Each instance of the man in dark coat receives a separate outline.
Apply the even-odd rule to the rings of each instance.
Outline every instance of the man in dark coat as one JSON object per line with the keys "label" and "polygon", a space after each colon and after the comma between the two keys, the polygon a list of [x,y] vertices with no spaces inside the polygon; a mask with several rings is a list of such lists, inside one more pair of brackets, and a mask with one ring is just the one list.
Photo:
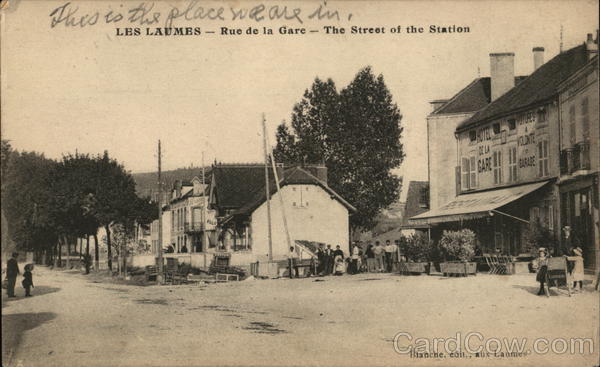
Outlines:
{"label": "man in dark coat", "polygon": [[321,274],[325,271],[326,261],[326,255],[322,245],[321,244],[317,250],[317,257],[318,261],[317,270],[317,274]]}
{"label": "man in dark coat", "polygon": [[12,256],[7,262],[7,266],[6,277],[8,282],[7,289],[7,293],[8,297],[16,297],[14,291],[17,277],[20,273],[17,261],[18,253],[14,252]]}
{"label": "man in dark coat", "polygon": [[334,260],[333,251],[331,248],[331,245],[327,245],[327,247],[325,251],[325,257],[326,261],[325,274],[329,275],[333,273],[334,262],[332,261]]}

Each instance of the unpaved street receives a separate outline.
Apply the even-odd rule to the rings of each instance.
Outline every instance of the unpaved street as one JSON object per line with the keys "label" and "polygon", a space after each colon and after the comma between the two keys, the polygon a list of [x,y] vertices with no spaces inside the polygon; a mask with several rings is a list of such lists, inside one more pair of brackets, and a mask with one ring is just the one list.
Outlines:
{"label": "unpaved street", "polygon": [[[75,271],[54,271],[39,266],[35,271],[33,298],[23,298],[23,288],[18,289],[19,298],[8,301],[3,293],[2,306],[3,365],[20,366],[167,366],[208,365],[316,365],[480,365],[495,361],[501,365],[522,366],[536,364],[563,366],[592,366],[598,357],[598,293],[590,291],[570,297],[553,291],[550,298],[536,296],[537,284],[533,275],[498,276],[480,275],[468,278],[444,278],[436,276],[409,277],[385,274],[365,274],[352,276],[300,279],[258,280],[224,284],[140,287],[95,282]],[[448,338],[460,333],[478,332],[486,338],[519,337],[533,341],[537,335],[551,340],[558,338],[594,338],[594,354],[536,354],[507,358],[413,358],[395,353],[393,339],[398,332],[408,332],[415,338]]]}

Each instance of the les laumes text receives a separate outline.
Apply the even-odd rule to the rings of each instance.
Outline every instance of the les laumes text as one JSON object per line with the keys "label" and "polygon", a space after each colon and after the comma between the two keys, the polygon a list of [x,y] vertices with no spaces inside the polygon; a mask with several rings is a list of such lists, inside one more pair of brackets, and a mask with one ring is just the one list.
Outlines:
{"label": "les laumes text", "polygon": [[143,35],[152,36],[192,36],[201,34],[201,28],[199,27],[147,27],[142,30],[142,28],[136,27],[128,27],[124,28],[116,28],[116,36],[139,36]]}

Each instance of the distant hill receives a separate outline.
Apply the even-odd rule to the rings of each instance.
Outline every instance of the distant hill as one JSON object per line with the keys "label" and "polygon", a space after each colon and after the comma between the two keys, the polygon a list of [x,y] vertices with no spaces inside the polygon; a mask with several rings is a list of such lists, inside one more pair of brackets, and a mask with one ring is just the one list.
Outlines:
{"label": "distant hill", "polygon": [[[176,180],[187,181],[191,181],[196,176],[201,179],[202,175],[202,167],[190,167],[188,168],[181,168],[162,172],[163,182],[166,184],[162,187],[166,190],[170,190]],[[154,197],[154,194],[157,190],[157,172],[148,172],[146,173],[133,173],[132,176],[134,178],[136,185],[136,193],[141,197]],[[205,168],[205,174],[207,179],[210,171],[210,167]]]}

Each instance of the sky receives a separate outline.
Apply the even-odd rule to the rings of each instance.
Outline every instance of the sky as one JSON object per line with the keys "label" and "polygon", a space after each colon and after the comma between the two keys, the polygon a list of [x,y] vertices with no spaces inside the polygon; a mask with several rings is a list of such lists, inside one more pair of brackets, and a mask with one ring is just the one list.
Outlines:
{"label": "sky", "polygon": [[[184,9],[188,5],[225,8],[226,20],[175,20],[174,26],[201,27],[201,36],[116,36],[116,27],[146,27],[125,22],[79,26],[51,25],[51,12],[66,2],[28,0],[14,1],[1,13],[1,134],[18,150],[34,150],[54,159],[71,152],[98,154],[106,150],[132,172],[155,171],[157,166],[157,139],[162,141],[164,169],[201,165],[202,152],[207,164],[216,159],[223,162],[257,162],[262,160],[261,114],[265,114],[271,143],[277,125],[283,120],[289,121],[292,109],[316,77],[333,79],[339,90],[347,85],[362,67],[371,66],[374,72],[382,75],[403,116],[401,121],[406,159],[397,172],[407,180],[427,180],[426,118],[431,109],[429,101],[452,96],[476,77],[489,75],[489,52],[515,52],[515,74],[526,75],[533,70],[532,47],[544,46],[546,62],[560,51],[562,25],[563,50],[584,42],[587,33],[595,33],[598,28],[598,1],[379,1],[328,1],[325,9],[338,10],[341,19],[310,20],[305,16],[324,2],[266,1],[263,5],[302,9],[303,24],[292,20],[232,21],[228,7],[252,8],[261,2],[227,1],[222,2],[156,1],[154,7],[163,18],[173,9]],[[135,8],[140,1],[100,1],[73,1],[77,16],[98,11],[103,15],[110,9],[116,12]],[[249,26],[273,28],[275,35],[219,35],[222,26],[245,29]],[[453,26],[469,27],[470,33],[427,34],[428,25]],[[352,25],[364,27],[386,27],[386,34],[349,34]],[[276,30],[283,25],[307,28],[308,35],[279,35]],[[324,25],[346,27],[346,34],[324,34]],[[405,34],[407,25],[423,26],[423,34]],[[401,25],[401,33],[391,34],[390,29]]]}

